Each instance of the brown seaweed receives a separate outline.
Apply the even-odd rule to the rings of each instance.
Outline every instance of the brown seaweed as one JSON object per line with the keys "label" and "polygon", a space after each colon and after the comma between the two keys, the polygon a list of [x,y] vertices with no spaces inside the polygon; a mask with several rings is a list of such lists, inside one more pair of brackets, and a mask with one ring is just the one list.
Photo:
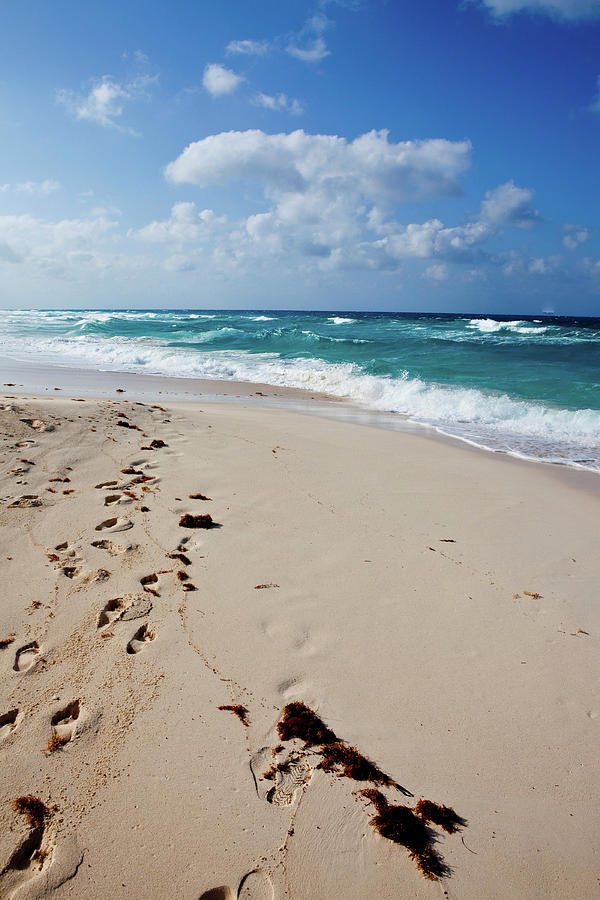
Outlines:
{"label": "brown seaweed", "polygon": [[179,523],[179,527],[194,528],[202,528],[207,529],[213,527],[213,521],[210,514],[193,515],[188,513],[181,516]]}
{"label": "brown seaweed", "polygon": [[440,827],[449,834],[452,834],[466,826],[466,820],[461,817],[451,808],[428,800],[420,799],[416,805],[415,812],[424,822],[431,822]]}
{"label": "brown seaweed", "polygon": [[21,796],[14,800],[12,805],[16,812],[26,816],[29,824],[32,829],[42,826],[47,817],[51,814],[45,804],[38,798],[31,795],[27,795]]}
{"label": "brown seaweed", "polygon": [[178,560],[184,565],[191,565],[191,560],[184,554],[180,552],[172,552],[167,554],[167,558]]}
{"label": "brown seaweed", "polygon": [[282,718],[277,726],[278,733],[281,740],[286,741],[296,738],[303,740],[306,748],[327,744],[338,743],[338,739],[334,732],[326,726],[324,722],[307,706],[303,702],[297,701],[289,704],[284,708]]}
{"label": "brown seaweed", "polygon": [[239,718],[243,725],[247,727],[249,724],[249,710],[242,705],[222,705],[218,707],[219,710],[226,711],[231,711]]}
{"label": "brown seaweed", "polygon": [[424,877],[434,880],[449,874],[449,870],[434,847],[436,836],[421,818],[416,815],[414,810],[404,805],[391,805],[380,791],[373,789],[367,789],[359,792],[374,805],[377,812],[370,820],[370,824],[385,838],[406,847]]}

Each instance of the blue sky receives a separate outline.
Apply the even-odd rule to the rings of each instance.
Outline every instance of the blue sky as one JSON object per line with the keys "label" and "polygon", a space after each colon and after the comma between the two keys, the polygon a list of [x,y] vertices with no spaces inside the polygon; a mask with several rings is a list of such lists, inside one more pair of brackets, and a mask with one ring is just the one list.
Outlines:
{"label": "blue sky", "polygon": [[0,303],[5,307],[181,307],[379,309],[600,315],[599,145],[600,131],[600,0],[324,0],[317,2],[246,0],[82,3],[78,0],[26,1],[4,8],[0,44]]}

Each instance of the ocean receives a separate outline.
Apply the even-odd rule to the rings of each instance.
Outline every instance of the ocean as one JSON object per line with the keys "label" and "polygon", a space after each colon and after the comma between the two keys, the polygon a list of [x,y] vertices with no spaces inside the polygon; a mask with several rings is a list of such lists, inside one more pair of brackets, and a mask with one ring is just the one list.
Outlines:
{"label": "ocean", "polygon": [[324,392],[373,410],[390,412],[488,449],[600,471],[600,319],[552,317],[290,311],[156,310],[20,310],[0,312],[0,356],[18,361],[92,369],[252,382]]}

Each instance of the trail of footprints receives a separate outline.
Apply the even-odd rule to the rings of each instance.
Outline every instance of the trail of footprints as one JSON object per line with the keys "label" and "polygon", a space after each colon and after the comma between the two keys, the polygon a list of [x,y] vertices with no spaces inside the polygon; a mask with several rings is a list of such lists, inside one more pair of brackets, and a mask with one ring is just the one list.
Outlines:
{"label": "trail of footprints", "polygon": [[[0,872],[0,896],[10,896],[22,885],[50,867],[54,850],[48,826],[53,815],[37,797],[20,797],[13,804],[17,812],[26,815],[30,824],[29,832]],[[94,486],[107,492],[102,502],[105,507],[128,506],[156,490],[160,478],[139,468],[144,464],[147,470],[155,467],[144,459],[137,459],[119,473],[122,477]],[[101,638],[114,636],[107,629],[148,616],[152,609],[152,602],[145,592],[159,594],[150,587],[158,582],[159,572],[140,580],[145,594],[129,594],[109,600],[98,615],[96,625]],[[84,717],[84,707],[78,697],[56,711],[50,718],[50,734],[48,744],[44,751],[47,755],[63,749],[75,739]],[[80,546],[64,540],[47,553],[48,559],[67,579],[74,580],[86,576],[99,580],[110,575],[106,570],[100,569],[93,575],[85,570]],[[33,671],[43,659],[39,642],[34,640],[16,648],[12,670],[21,675]],[[144,621],[123,645],[127,655],[138,655],[155,637],[155,632]],[[135,526],[129,517],[116,515],[105,519],[95,526],[95,532],[118,533],[127,531]],[[119,544],[107,538],[90,541],[91,546],[116,557],[136,551],[136,543]],[[17,728],[23,715],[17,707],[0,714],[0,742],[4,742]],[[22,495],[11,503],[11,508],[27,508],[43,505],[38,495]],[[52,431],[55,427],[37,419],[23,421],[37,431]],[[12,472],[15,477],[26,475],[33,462],[24,460],[25,464]],[[162,440],[153,440],[147,449],[154,451],[166,445]],[[17,442],[19,448],[32,446],[33,441]],[[54,477],[51,481],[69,480]],[[13,636],[3,646],[11,643]]]}
{"label": "trail of footprints", "polygon": [[[287,839],[279,852],[284,854],[288,838],[293,834],[296,810],[317,769],[369,783],[369,790],[355,791],[377,810],[371,824],[398,810],[407,810],[406,815],[414,817],[419,808],[391,806],[381,791],[371,788],[372,783],[394,788],[407,795],[411,794],[387,777],[357,751],[340,740],[304,704],[290,704],[284,711],[284,717],[277,726],[276,746],[263,748],[250,757],[250,767],[258,795],[269,804],[292,810]],[[181,566],[150,573],[140,579],[141,594],[128,594],[110,599],[97,614],[96,631],[102,639],[111,639],[124,623],[147,618],[153,607],[150,597],[161,598],[161,576],[177,577],[183,591],[196,590],[187,573],[191,540],[187,535],[168,556]],[[47,825],[51,817],[47,810],[33,821],[28,835],[17,849],[0,875],[0,892],[3,896],[51,864],[53,851]],[[120,472],[121,477],[95,485],[96,489],[104,491],[103,507],[129,507],[157,489],[158,477],[148,474],[147,460],[138,458]],[[268,866],[253,869],[243,877],[236,891],[224,886],[207,891],[199,900],[273,900],[275,893]],[[84,706],[77,697],[53,713],[50,719],[50,737],[46,753],[64,749],[75,739],[84,718]],[[327,736],[321,748],[316,738],[282,731],[286,713],[293,706],[303,707]],[[54,547],[55,564],[68,579],[81,577],[83,560],[78,547],[66,541]],[[39,642],[33,641],[16,649],[13,670],[22,674],[34,670],[42,658]],[[127,656],[136,656],[157,638],[155,632],[145,620],[139,625],[123,645]],[[95,526],[95,531],[108,534],[124,533],[135,526],[129,516],[116,514],[108,517]],[[104,537],[91,542],[91,546],[116,558],[136,549],[136,544],[120,544]],[[18,726],[21,713],[15,708],[0,715],[0,742],[9,737]],[[210,516],[185,514],[178,523],[185,528],[210,527],[214,524]],[[451,832],[466,824],[449,809],[430,804],[432,808],[454,814]],[[162,440],[153,439],[142,449],[157,450],[166,446]],[[25,495],[16,505],[36,505],[36,495]],[[431,878],[447,874],[440,857],[438,870]],[[324,763],[324,750],[338,748]],[[203,495],[189,495],[193,499],[209,500]],[[418,852],[408,847],[420,866]],[[282,863],[274,860],[272,871]],[[384,829],[381,834],[395,841]],[[148,507],[137,507],[145,512]]]}

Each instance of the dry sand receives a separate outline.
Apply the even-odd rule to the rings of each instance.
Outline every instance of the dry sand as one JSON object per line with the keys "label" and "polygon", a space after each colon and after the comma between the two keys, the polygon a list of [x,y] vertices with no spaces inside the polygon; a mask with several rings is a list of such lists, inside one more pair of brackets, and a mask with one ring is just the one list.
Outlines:
{"label": "dry sand", "polygon": [[[63,394],[53,398],[1,400],[1,503],[0,710],[0,897],[300,900],[387,898],[589,898],[598,896],[598,702],[598,547],[599,479],[596,475],[479,452],[456,443],[239,403],[140,405],[118,393],[111,399],[69,399]],[[453,808],[467,823],[452,835],[432,826],[442,879],[425,880],[409,850],[376,832],[371,790],[378,789],[389,804],[414,806],[421,797]],[[374,763],[370,782],[343,776],[342,766],[323,765],[334,738],[299,740],[276,726],[296,702],[307,704],[338,737]],[[216,528],[190,528],[178,524],[183,514],[210,515]],[[354,757],[347,774],[364,776],[367,765]],[[156,438],[167,445],[146,450]]]}

